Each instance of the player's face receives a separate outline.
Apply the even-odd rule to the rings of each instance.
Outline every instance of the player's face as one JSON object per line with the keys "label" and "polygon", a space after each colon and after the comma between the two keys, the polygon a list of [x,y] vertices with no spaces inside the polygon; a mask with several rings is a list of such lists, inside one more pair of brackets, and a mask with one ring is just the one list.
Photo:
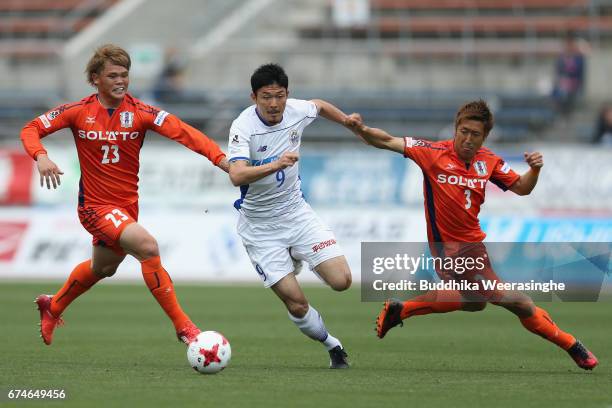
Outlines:
{"label": "player's face", "polygon": [[470,162],[478,150],[482,145],[486,137],[484,123],[479,121],[463,119],[458,125],[455,132],[454,147],[457,154],[461,159],[467,162]]}
{"label": "player's face", "polygon": [[129,81],[129,71],[124,67],[116,65],[106,62],[103,69],[99,75],[94,73],[92,76],[94,83],[97,88],[100,99],[111,107],[115,107],[119,105],[127,92]]}
{"label": "player's face", "polygon": [[251,98],[255,103],[259,114],[268,124],[273,125],[278,124],[282,119],[286,104],[289,90],[277,84],[271,84],[263,87],[257,90],[256,94],[251,94]]}

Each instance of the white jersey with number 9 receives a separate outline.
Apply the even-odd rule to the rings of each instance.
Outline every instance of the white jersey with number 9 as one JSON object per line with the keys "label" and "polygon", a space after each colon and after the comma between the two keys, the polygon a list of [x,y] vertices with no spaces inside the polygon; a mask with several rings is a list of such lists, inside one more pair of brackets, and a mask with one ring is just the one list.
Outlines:
{"label": "white jersey with number 9", "polygon": [[[229,135],[228,154],[230,162],[241,160],[248,161],[251,166],[258,166],[278,160],[284,152],[299,152],[303,130],[317,117],[317,107],[313,102],[295,99],[288,99],[281,123],[271,126],[266,125],[257,113],[255,104],[244,110],[232,124]],[[235,204],[250,221],[270,221],[275,218],[290,214],[305,203],[301,189],[298,162],[292,166],[283,169],[245,186],[241,186],[241,197]]]}

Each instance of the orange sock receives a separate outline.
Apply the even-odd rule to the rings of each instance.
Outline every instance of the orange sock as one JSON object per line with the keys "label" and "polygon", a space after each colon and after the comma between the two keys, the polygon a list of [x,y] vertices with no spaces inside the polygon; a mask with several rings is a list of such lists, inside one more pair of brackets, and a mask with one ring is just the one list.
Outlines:
{"label": "orange sock", "polygon": [[548,313],[543,309],[536,307],[533,316],[519,319],[525,328],[533,333],[537,334],[565,350],[569,349],[577,341],[572,335],[561,330],[558,327],[552,320]]}
{"label": "orange sock", "polygon": [[87,260],[77,265],[72,272],[61,289],[53,296],[49,311],[56,317],[60,316],[72,301],[85,292],[101,279],[101,278],[94,274],[91,268],[91,260]]}
{"label": "orange sock", "polygon": [[401,318],[405,319],[409,317],[420,315],[424,315],[432,313],[445,313],[460,310],[462,306],[463,302],[461,294],[457,291],[445,291],[430,291],[411,300],[403,302],[403,308],[401,312]]}
{"label": "orange sock", "polygon": [[141,261],[143,277],[147,286],[162,308],[172,321],[177,331],[183,328],[187,322],[190,322],[190,318],[184,313],[177,300],[171,278],[161,264],[160,257],[158,256]]}

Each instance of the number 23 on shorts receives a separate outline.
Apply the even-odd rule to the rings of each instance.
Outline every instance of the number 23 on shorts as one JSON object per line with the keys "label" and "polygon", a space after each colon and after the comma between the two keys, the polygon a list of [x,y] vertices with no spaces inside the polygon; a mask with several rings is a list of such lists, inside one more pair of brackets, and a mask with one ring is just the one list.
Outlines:
{"label": "number 23 on shorts", "polygon": [[129,219],[129,217],[124,214],[118,209],[113,209],[110,213],[106,214],[105,219],[108,220],[112,221],[115,227],[119,228],[121,224],[125,221]]}

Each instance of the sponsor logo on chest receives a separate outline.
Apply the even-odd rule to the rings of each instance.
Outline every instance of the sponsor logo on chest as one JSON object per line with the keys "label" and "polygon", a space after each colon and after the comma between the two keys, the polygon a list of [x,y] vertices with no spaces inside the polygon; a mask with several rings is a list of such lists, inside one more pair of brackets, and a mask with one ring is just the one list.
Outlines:
{"label": "sponsor logo on chest", "polygon": [[438,174],[436,179],[439,184],[444,184],[457,185],[461,187],[476,188],[480,188],[484,189],[488,179],[472,178],[462,176],[442,174]]}
{"label": "sponsor logo on chest", "polygon": [[105,131],[83,130],[79,129],[77,132],[79,138],[87,140],[116,141],[125,141],[134,140],[139,138],[140,134],[139,132],[131,132],[109,131]]}

